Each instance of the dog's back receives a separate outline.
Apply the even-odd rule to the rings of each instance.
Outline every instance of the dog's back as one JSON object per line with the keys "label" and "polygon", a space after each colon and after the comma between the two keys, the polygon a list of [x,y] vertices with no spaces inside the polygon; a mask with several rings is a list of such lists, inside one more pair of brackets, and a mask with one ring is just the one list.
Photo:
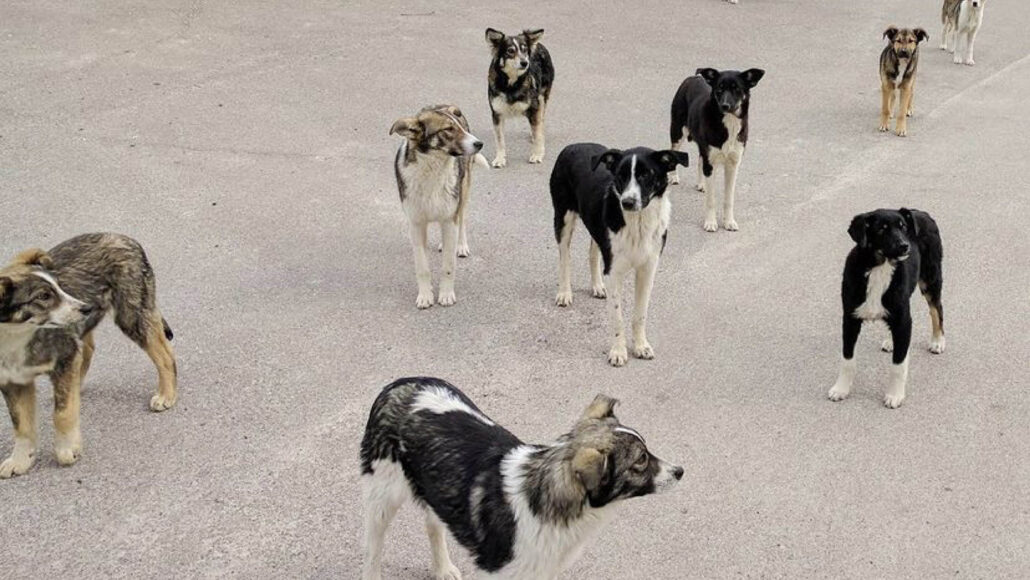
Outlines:
{"label": "dog's back", "polygon": [[951,23],[953,27],[958,20],[959,8],[962,0],[944,0],[941,13],[941,20],[942,24]]}
{"label": "dog's back", "polygon": [[593,211],[604,201],[608,187],[611,181],[611,174],[603,170],[594,170],[591,163],[592,159],[607,151],[607,147],[594,143],[578,143],[567,146],[563,149],[556,160],[550,179],[550,189],[555,215],[555,235],[559,242],[566,212],[571,211],[581,215],[597,213]]}

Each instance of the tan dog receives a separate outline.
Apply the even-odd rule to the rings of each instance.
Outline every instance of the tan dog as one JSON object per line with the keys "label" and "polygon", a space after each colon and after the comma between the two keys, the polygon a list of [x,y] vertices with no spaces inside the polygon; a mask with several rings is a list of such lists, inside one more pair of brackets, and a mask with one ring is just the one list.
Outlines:
{"label": "tan dog", "polygon": [[907,117],[912,116],[912,102],[919,55],[919,43],[928,39],[929,35],[921,28],[899,28],[892,26],[885,30],[883,36],[890,41],[880,54],[880,70],[882,101],[879,130],[885,133],[889,128],[889,120],[894,110],[896,92],[901,93],[897,111],[896,132],[897,136],[907,136]]}

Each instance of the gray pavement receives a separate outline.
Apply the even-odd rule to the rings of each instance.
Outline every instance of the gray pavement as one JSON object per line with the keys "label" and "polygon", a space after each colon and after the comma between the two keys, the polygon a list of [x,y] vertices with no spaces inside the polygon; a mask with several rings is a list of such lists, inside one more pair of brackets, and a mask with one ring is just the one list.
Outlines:
{"label": "gray pavement", "polygon": [[[56,243],[76,233],[106,229],[134,235],[145,245],[157,270],[160,304],[176,332],[181,391],[179,406],[159,416],[146,411],[157,378],[146,356],[105,323],[83,398],[84,457],[66,470],[53,460],[49,386],[41,386],[41,454],[29,475],[0,483],[0,578],[355,578],[361,561],[357,450],[368,407],[379,387],[402,375],[435,374],[458,384],[493,418],[530,442],[561,434],[597,391],[622,398],[621,419],[643,432],[656,452],[687,466],[685,481],[669,495],[631,501],[565,578],[1030,578],[1030,341],[1025,322],[1030,316],[1030,181],[1024,160],[1030,145],[1030,6],[1018,1],[990,1],[973,68],[955,65],[937,49],[939,2],[743,0],[737,7],[716,0],[622,3],[608,1],[494,5],[457,2],[80,3],[7,0],[0,16],[0,254]],[[702,198],[686,184],[672,190],[673,224],[652,297],[650,337],[659,358],[612,370],[605,362],[604,304],[589,297],[585,231],[575,239],[574,306],[554,308],[557,262],[546,183],[556,153],[571,141],[666,147],[669,102],[680,81],[699,66],[767,69],[753,95],[751,139],[738,184],[738,233],[701,231]],[[529,166],[526,124],[508,123],[509,168],[475,172],[469,234],[473,255],[459,263],[456,307],[416,311],[413,266],[390,163],[398,141],[386,134],[393,120],[437,101],[459,104],[493,154],[485,81],[485,28],[543,27],[557,70],[544,165]],[[946,354],[928,354],[929,321],[922,300],[914,297],[915,329],[909,398],[897,412],[881,406],[889,359],[878,352],[881,329],[867,328],[859,344],[859,377],[851,399],[835,405],[824,398],[839,365],[839,275],[850,241],[845,230],[855,212],[905,205],[934,214],[945,239]],[[928,29],[907,139],[877,133],[879,34],[891,23]],[[430,578],[421,516],[411,507],[400,515],[389,537],[385,572],[389,578]],[[13,445],[8,421],[2,421],[0,454]],[[452,543],[457,564],[471,578],[471,561]]]}

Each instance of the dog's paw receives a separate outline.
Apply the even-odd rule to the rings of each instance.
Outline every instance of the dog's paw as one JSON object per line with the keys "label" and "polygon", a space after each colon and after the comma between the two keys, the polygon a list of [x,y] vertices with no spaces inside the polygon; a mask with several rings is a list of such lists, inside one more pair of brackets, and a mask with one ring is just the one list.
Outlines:
{"label": "dog's paw", "polygon": [[714,219],[706,219],[703,225],[704,231],[709,232],[716,232],[718,229],[718,222]]}
{"label": "dog's paw", "polygon": [[668,179],[668,183],[671,185],[677,185],[681,182],[680,181],[679,175],[674,173],[670,175]]}
{"label": "dog's paw", "polygon": [[592,287],[592,297],[600,299],[606,299],[607,295],[606,287],[602,284]]}
{"label": "dog's paw", "polygon": [[884,405],[888,408],[895,409],[901,406],[905,398],[905,394],[892,394],[888,393],[884,399]]}
{"label": "dog's paw", "polygon": [[907,135],[907,129],[905,128],[897,128],[895,132],[898,137],[906,137]]}
{"label": "dog's paw", "polygon": [[655,358],[655,354],[653,348],[648,342],[645,341],[634,345],[633,354],[636,358],[647,360],[651,360]]}
{"label": "dog's paw", "polygon": [[[953,59],[953,63],[956,64],[961,64],[964,62],[963,61],[957,54]],[[952,51],[953,53],[955,52],[953,51]]]}
{"label": "dog's paw", "polygon": [[35,457],[35,453],[15,452],[0,464],[0,479],[7,479],[17,475],[21,475],[27,472],[29,468],[33,465]]}
{"label": "dog's paw", "polygon": [[452,564],[450,564],[442,570],[433,570],[433,576],[434,580],[462,580],[462,576],[457,567]]}
{"label": "dog's paw", "polygon": [[442,252],[443,250],[443,245],[442,241],[438,243],[437,248],[437,252]]}
{"label": "dog's paw", "polygon": [[850,388],[839,384],[835,384],[828,392],[828,396],[829,400],[834,401],[841,401],[848,397],[850,393]]}
{"label": "dog's paw", "polygon": [[69,436],[57,435],[55,441],[55,454],[57,462],[62,466],[70,466],[77,462],[81,455],[81,437],[77,433]]}
{"label": "dog's paw", "polygon": [[441,290],[437,301],[439,305],[446,307],[454,305],[456,302],[456,296],[454,290],[444,291],[446,290]]}
{"label": "dog's paw", "polygon": [[150,409],[154,412],[162,412],[174,406],[177,400],[176,396],[167,397],[158,392],[150,399]]}
{"label": "dog's paw", "polygon": [[573,301],[573,296],[571,290],[567,291],[559,291],[556,296],[555,303],[558,306],[562,307],[566,307],[571,305]]}
{"label": "dog's paw", "polygon": [[544,156],[544,152],[542,151],[540,152],[535,152],[531,154],[528,160],[529,164],[538,164],[542,162]]}
{"label": "dog's paw", "polygon": [[416,307],[419,309],[427,309],[434,305],[434,299],[432,293],[419,293],[416,299]]}
{"label": "dog's paw", "polygon": [[465,258],[470,255],[470,250],[469,245],[465,244],[458,246],[456,252],[458,257]]}
{"label": "dog's paw", "polygon": [[942,354],[945,349],[945,338],[943,335],[935,339],[931,339],[929,347],[929,351],[934,354]]}
{"label": "dog's paw", "polygon": [[975,65],[975,61],[971,58],[969,58],[964,61],[965,66],[966,65],[969,66],[973,66]]}
{"label": "dog's paw", "polygon": [[886,124],[881,124],[878,130],[881,132],[887,132],[889,129],[888,125]]}
{"label": "dog's paw", "polygon": [[493,168],[502,168],[506,166],[506,156],[499,155],[494,158],[491,164]]}
{"label": "dog's paw", "polygon": [[724,221],[724,228],[728,231],[739,231],[739,226],[733,218]]}
{"label": "dog's paw", "polygon": [[695,189],[700,192],[704,193],[706,190],[705,184],[703,182],[699,182],[699,183],[695,185]]}
{"label": "dog's paw", "polygon": [[881,350],[884,352],[893,352],[894,347],[892,338],[888,336],[881,344]]}
{"label": "dog's paw", "polygon": [[628,353],[626,347],[622,346],[623,347],[616,347],[611,349],[608,355],[608,361],[611,366],[618,367],[624,366],[628,361]]}

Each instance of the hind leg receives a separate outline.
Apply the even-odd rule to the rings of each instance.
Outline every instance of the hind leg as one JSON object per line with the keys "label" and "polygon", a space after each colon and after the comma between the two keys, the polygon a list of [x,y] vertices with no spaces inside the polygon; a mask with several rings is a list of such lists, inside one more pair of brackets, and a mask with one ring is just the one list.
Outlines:
{"label": "hind leg", "polygon": [[941,298],[942,283],[938,282],[922,289],[922,293],[928,304],[929,308],[932,326],[932,333],[929,345],[929,352],[936,354],[940,354],[944,352],[945,348],[945,339],[943,327],[943,308]]}
{"label": "hind leg", "polygon": [[544,121],[546,104],[542,104],[536,108],[526,112],[531,126],[531,154],[529,158],[529,163],[534,164],[541,163],[545,153]]}
{"label": "hind leg", "polygon": [[430,545],[432,557],[432,574],[435,580],[462,580],[460,572],[450,559],[446,541],[446,530],[443,524],[431,510],[427,508],[426,521],[426,529]]}
{"label": "hind leg", "polygon": [[11,455],[0,463],[0,479],[7,479],[15,475],[22,475],[31,467],[35,459],[37,441],[35,384],[31,383],[27,385],[8,384],[0,386],[0,390],[6,402],[14,431],[14,447]]}
{"label": "hind leg", "polygon": [[606,298],[607,294],[603,279],[603,271],[602,256],[600,248],[595,241],[591,240],[589,252],[589,264],[591,273],[592,289],[592,293],[593,297],[602,299]]}
{"label": "hind leg", "polygon": [[363,580],[381,580],[382,556],[386,531],[399,509],[409,497],[410,493],[402,470],[399,464],[388,460],[380,460],[373,463],[373,473],[361,476],[365,499],[365,557],[363,575]]}
{"label": "hind leg", "polygon": [[150,410],[160,412],[172,407],[177,399],[177,367],[173,349],[166,334],[164,321],[159,311],[155,308],[147,312],[132,311],[129,307],[116,312],[115,322],[124,333],[145,351],[157,368],[159,380],[157,393],[150,400]]}
{"label": "hind leg", "polygon": [[577,213],[567,210],[562,217],[563,221],[559,233],[559,289],[555,301],[556,305],[563,307],[571,305],[573,300],[571,285],[571,240],[576,225]]}

